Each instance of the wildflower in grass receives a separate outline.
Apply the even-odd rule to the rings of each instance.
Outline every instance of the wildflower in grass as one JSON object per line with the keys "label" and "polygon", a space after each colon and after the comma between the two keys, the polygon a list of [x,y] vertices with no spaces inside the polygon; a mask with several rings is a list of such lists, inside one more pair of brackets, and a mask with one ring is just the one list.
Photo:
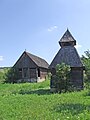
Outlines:
{"label": "wildflower in grass", "polygon": [[69,119],[68,115],[67,118],[68,119]]}

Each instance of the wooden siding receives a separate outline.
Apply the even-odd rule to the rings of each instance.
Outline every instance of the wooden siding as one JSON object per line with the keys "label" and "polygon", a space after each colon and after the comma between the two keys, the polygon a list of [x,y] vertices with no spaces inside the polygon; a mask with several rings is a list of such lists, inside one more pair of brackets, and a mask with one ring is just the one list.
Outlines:
{"label": "wooden siding", "polygon": [[[24,52],[15,64],[14,67],[14,68],[18,70],[19,74],[19,80],[20,82],[24,81],[27,82],[25,81],[30,82],[34,82],[43,81],[41,79],[45,80],[48,70],[48,63],[43,59],[29,53],[25,52]],[[45,66],[45,68],[43,67],[39,67],[41,66]]]}
{"label": "wooden siding", "polygon": [[29,71],[30,75],[29,73],[30,77],[30,80],[32,78],[36,78],[37,80],[37,69],[36,68],[32,68],[32,70],[30,67]]}
{"label": "wooden siding", "polygon": [[40,69],[40,78],[42,79],[46,79],[46,78],[48,71],[47,69],[41,68]]}
{"label": "wooden siding", "polygon": [[54,88],[55,86],[55,76],[56,72],[55,68],[56,70],[56,65],[59,64],[64,63],[70,66],[71,68],[71,76],[70,81],[74,87],[75,86],[78,90],[78,88],[82,89],[83,87],[83,70],[84,68],[78,53],[75,47],[74,46],[76,45],[76,41],[72,35],[69,31],[68,28],[67,30],[62,37],[59,42],[59,43],[61,47],[60,49],[52,61],[49,67],[51,70],[52,75],[51,82],[51,88]]}
{"label": "wooden siding", "polygon": [[82,90],[83,86],[83,69],[81,68],[72,68],[71,71],[71,80],[72,84],[78,88],[81,88]]}
{"label": "wooden siding", "polygon": [[23,54],[23,55],[19,61],[18,60],[17,65],[16,63],[14,67],[19,68],[29,68],[27,67],[32,68],[36,68],[37,67],[35,63],[25,54]]}

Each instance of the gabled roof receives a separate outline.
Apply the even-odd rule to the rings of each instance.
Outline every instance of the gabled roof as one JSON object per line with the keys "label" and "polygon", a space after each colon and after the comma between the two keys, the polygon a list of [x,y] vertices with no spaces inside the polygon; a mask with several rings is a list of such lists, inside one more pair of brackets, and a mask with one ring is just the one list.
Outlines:
{"label": "gabled roof", "polygon": [[49,66],[49,64],[43,59],[39,57],[28,52],[24,51],[23,53],[17,61],[14,66],[17,64],[17,63],[21,58],[24,54],[28,56],[35,64],[37,67],[48,68]]}
{"label": "gabled roof", "polygon": [[38,67],[47,68],[49,67],[49,64],[43,59],[37,56],[27,52],[26,53],[32,60]]}
{"label": "gabled roof", "polygon": [[50,65],[49,68],[55,68],[57,64],[65,63],[66,64],[71,66],[69,67],[83,67],[83,65],[77,52],[76,48],[72,46],[64,46],[66,47],[62,47],[58,52],[53,60]]}
{"label": "gabled roof", "polygon": [[62,37],[59,42],[71,42],[69,41],[73,42],[77,42],[76,41],[68,29],[67,30]]}

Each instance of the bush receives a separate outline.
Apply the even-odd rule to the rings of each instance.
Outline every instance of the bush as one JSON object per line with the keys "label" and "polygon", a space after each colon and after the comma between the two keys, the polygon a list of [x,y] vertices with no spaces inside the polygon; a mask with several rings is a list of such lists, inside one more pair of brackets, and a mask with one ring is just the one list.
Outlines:
{"label": "bush", "polygon": [[67,65],[64,63],[60,64],[57,64],[56,69],[56,75],[53,76],[55,88],[56,88],[56,92],[61,92],[59,93],[64,92],[68,91],[70,82],[70,73],[71,69],[69,65]]}
{"label": "bush", "polygon": [[14,68],[10,68],[5,75],[5,83],[17,83],[18,78],[19,80],[18,70]]}
{"label": "bush", "polygon": [[0,83],[4,83],[5,81],[5,76],[9,68],[1,68],[0,71]]}
{"label": "bush", "polygon": [[85,56],[83,55],[81,59],[83,63],[85,66],[84,79],[84,83],[86,88],[90,88],[89,85],[90,87],[90,51],[88,50],[89,51],[85,51]]}

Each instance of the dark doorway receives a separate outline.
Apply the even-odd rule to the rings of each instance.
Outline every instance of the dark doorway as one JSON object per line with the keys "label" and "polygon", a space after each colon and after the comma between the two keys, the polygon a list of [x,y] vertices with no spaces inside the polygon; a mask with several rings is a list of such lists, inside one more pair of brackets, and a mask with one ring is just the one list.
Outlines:
{"label": "dark doorway", "polygon": [[38,77],[40,77],[40,69],[38,67]]}

